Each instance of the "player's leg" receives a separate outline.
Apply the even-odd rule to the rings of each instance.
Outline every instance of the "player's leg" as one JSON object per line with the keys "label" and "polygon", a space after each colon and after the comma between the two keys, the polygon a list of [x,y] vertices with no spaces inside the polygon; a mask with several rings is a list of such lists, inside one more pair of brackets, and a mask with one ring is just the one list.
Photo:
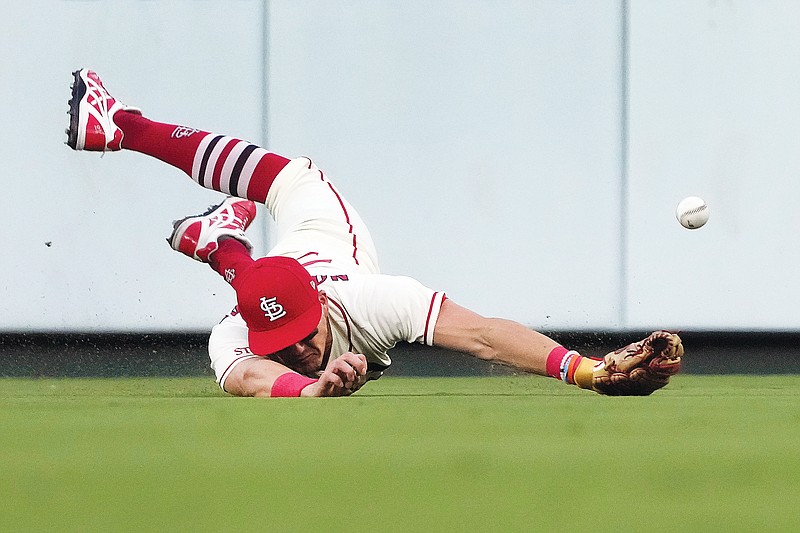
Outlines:
{"label": "player's leg", "polygon": [[351,262],[356,269],[371,273],[378,273],[379,269],[376,249],[369,231],[359,214],[327,177],[309,158],[303,157],[292,160],[274,181],[266,199],[266,204],[277,223],[277,244],[268,255],[285,255],[293,257],[304,263],[333,260]]}
{"label": "player's leg", "polygon": [[243,140],[173,124],[160,123],[143,117],[140,110],[124,105],[108,93],[97,74],[87,68],[74,72],[67,144],[75,150],[100,151],[134,150],[159,159],[183,171],[202,186],[228,194],[264,203],[271,183],[290,160]]}
{"label": "player's leg", "polygon": [[683,348],[679,335],[665,331],[656,331],[646,338],[608,354],[602,359],[584,357],[575,351],[567,349],[551,338],[511,320],[484,317],[449,300],[442,303],[433,334],[433,345],[470,354],[485,360],[503,363],[526,371],[549,376],[580,387],[611,395],[647,395],[667,384],[670,376],[680,371]]}
{"label": "player's leg", "polygon": [[[357,266],[371,272],[378,272],[377,254],[369,232],[357,212],[348,204],[323,173],[306,158],[292,160],[266,150],[246,141],[182,126],[157,122],[143,117],[140,110],[126,106],[110,95],[95,72],[83,69],[76,72],[70,108],[70,124],[67,144],[77,150],[101,151],[132,150],[157,158],[183,171],[200,185],[213,190],[267,204],[277,223],[279,247],[271,252],[300,258],[311,250],[352,259]],[[280,174],[279,185],[272,187]]]}
{"label": "player's leg", "polygon": [[312,252],[305,260],[312,261],[333,255],[350,260],[368,272],[378,273],[377,253],[369,231],[360,216],[321,170],[305,157],[292,160],[236,138],[156,122],[133,113],[119,112],[116,121],[123,133],[122,147],[150,155],[181,169],[200,185],[218,191],[265,204],[275,220],[278,245],[269,255],[287,255],[299,259]]}
{"label": "player's leg", "polygon": [[188,127],[156,122],[132,113],[122,112],[117,114],[116,122],[123,134],[121,147],[154,157],[182,170],[201,186],[227,194],[263,203],[272,183],[280,171],[289,163],[289,159],[261,148],[247,141],[233,137],[209,133]]}
{"label": "player's leg", "polygon": [[233,284],[237,274],[254,263],[251,256],[252,244],[244,233],[256,215],[255,203],[229,196],[221,203],[198,215],[189,216],[175,222],[173,232],[167,240],[171,247],[189,257],[208,264],[224,278],[228,283]]}

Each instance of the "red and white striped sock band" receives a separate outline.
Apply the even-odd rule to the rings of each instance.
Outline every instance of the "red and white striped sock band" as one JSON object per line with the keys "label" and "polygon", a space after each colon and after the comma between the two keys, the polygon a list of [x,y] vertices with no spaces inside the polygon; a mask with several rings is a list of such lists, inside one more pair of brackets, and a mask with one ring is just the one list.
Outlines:
{"label": "red and white striped sock band", "polygon": [[226,136],[214,134],[184,126],[156,122],[136,114],[122,112],[115,115],[115,121],[124,134],[124,148],[149,155],[178,168],[204,187],[235,196],[263,203],[271,185],[278,173],[289,163],[289,159],[266,150],[246,141]]}
{"label": "red and white striped sock band", "polygon": [[204,187],[242,198],[264,203],[271,185],[278,174],[291,160],[242,140],[227,136],[208,134],[200,142],[195,153],[190,174],[191,178]]}

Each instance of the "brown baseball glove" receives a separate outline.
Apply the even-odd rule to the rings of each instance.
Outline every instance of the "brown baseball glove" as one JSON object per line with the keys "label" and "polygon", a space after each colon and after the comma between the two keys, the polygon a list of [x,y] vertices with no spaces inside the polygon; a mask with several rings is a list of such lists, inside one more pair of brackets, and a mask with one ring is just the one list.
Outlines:
{"label": "brown baseball glove", "polygon": [[641,396],[648,395],[668,384],[669,378],[680,370],[682,357],[684,352],[680,337],[674,333],[662,330],[654,332],[644,339],[610,353],[605,356],[601,365],[594,370],[592,378],[592,386],[595,391],[607,395],[634,395]]}

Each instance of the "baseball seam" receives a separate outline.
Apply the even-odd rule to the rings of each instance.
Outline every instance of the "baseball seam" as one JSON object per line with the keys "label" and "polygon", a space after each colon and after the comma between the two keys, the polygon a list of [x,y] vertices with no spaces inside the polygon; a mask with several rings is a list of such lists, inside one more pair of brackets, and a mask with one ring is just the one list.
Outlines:
{"label": "baseball seam", "polygon": [[686,216],[698,213],[703,211],[707,209],[707,205],[703,205],[696,208],[686,211],[683,212],[681,216]]}

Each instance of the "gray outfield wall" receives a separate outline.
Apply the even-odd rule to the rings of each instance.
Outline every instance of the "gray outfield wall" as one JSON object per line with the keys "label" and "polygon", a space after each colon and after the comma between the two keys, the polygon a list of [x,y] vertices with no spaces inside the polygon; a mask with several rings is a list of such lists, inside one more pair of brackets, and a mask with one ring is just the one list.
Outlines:
{"label": "gray outfield wall", "polygon": [[[370,223],[386,272],[411,275],[485,315],[503,316],[543,330],[620,332],[646,329],[800,331],[797,232],[800,227],[799,181],[800,55],[786,52],[800,48],[800,4],[789,0],[695,1],[373,1],[141,1],[95,2],[36,0],[5,5],[0,23],[0,105],[5,126],[1,138],[5,256],[0,265],[0,331],[11,333],[204,333],[233,305],[231,290],[208,269],[170,251],[163,241],[172,220],[219,200],[174,169],[139,154],[76,154],[63,145],[70,71],[87,65],[100,71],[112,93],[153,118],[251,139],[289,156],[311,155]],[[686,195],[703,195],[712,205],[712,220],[699,232],[684,231],[674,219],[674,205]],[[259,251],[268,250],[270,227],[265,212],[251,233]]]}

